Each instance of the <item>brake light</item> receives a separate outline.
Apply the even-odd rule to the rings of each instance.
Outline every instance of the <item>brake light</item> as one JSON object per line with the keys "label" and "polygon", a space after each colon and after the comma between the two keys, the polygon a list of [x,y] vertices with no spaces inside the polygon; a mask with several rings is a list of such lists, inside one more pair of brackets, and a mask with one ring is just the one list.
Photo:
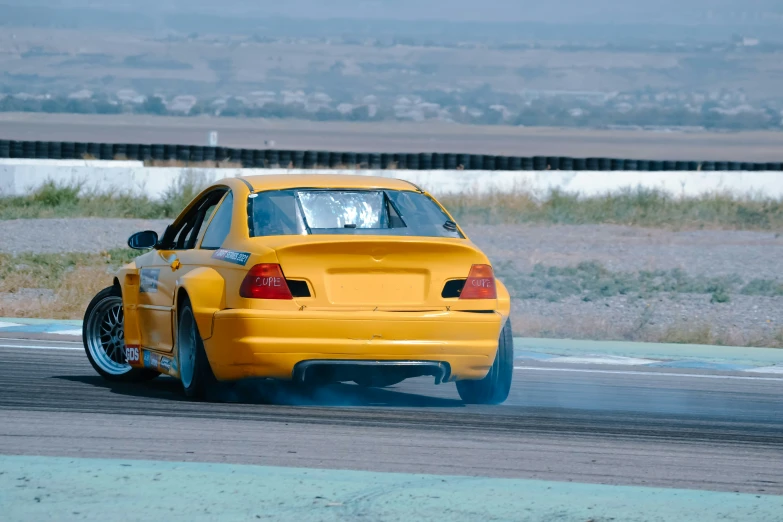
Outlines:
{"label": "brake light", "polygon": [[271,299],[292,300],[292,295],[286,281],[281,268],[279,264],[273,264],[263,263],[252,267],[242,282],[240,289],[240,297],[259,299]]}
{"label": "brake light", "polygon": [[477,264],[472,266],[468,277],[460,294],[460,299],[496,299],[497,297],[494,274],[491,265]]}

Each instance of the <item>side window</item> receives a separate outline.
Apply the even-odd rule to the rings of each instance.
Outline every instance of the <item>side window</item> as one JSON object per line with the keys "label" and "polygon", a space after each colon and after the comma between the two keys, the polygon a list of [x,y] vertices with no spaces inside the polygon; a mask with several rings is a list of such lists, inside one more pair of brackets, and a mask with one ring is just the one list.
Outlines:
{"label": "side window", "polygon": [[192,232],[195,225],[195,221],[198,213],[194,211],[189,215],[187,216],[179,230],[174,235],[171,247],[173,249],[184,249],[188,238]]}
{"label": "side window", "polygon": [[214,250],[220,248],[228,235],[231,227],[233,208],[233,194],[229,191],[218,208],[203,237],[200,248]]}
{"label": "side window", "polygon": [[216,208],[219,202],[226,192],[225,189],[211,192],[206,196],[185,216],[176,229],[167,231],[167,238],[164,238],[165,248],[177,250],[190,249],[194,248],[198,238],[202,235],[212,213]]}
{"label": "side window", "polygon": [[190,235],[187,242],[188,248],[195,248],[195,246],[203,236],[205,232],[211,217],[215,211],[219,203],[219,198],[210,201],[202,210],[198,218],[197,224]]}

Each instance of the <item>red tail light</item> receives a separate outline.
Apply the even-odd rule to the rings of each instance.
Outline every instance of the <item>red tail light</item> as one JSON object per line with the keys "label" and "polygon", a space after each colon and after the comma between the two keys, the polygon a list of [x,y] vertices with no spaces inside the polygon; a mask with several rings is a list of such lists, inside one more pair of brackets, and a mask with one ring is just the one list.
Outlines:
{"label": "red tail light", "polygon": [[496,299],[497,297],[494,274],[491,265],[477,264],[472,266],[468,277],[460,294],[460,299]]}
{"label": "red tail light", "polygon": [[286,281],[281,268],[279,264],[269,264],[266,263],[253,266],[244,279],[240,288],[240,297],[259,299],[277,299],[292,300],[292,295]]}

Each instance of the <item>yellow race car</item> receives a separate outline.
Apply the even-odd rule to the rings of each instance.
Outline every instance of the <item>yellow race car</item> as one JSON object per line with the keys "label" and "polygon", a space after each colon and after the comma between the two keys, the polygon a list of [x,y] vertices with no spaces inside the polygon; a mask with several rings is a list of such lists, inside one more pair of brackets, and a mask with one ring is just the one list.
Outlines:
{"label": "yellow race car", "polygon": [[117,272],[113,285],[96,294],[84,316],[83,339],[86,353],[95,370],[107,380],[142,381],[164,373],[179,378],[187,396],[201,398],[216,384],[251,378],[283,379],[311,386],[348,381],[363,386],[389,386],[410,377],[433,376],[436,384],[453,381],[465,403],[498,404],[508,398],[513,370],[513,347],[509,319],[510,299],[506,288],[495,278],[489,261],[436,200],[413,184],[401,180],[353,175],[273,175],[222,179],[199,194],[159,238],[155,231],[138,232],[128,239],[129,247],[147,251]]}

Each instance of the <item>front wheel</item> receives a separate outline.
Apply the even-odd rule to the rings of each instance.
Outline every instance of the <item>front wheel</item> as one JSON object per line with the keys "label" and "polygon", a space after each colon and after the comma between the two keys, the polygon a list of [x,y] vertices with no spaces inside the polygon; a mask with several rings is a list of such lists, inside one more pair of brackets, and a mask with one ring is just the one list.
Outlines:
{"label": "front wheel", "polygon": [[86,310],[83,322],[83,344],[89,361],[98,374],[108,381],[135,382],[143,382],[157,377],[158,373],[147,369],[133,368],[127,363],[125,356],[124,331],[124,317],[121,293],[117,287],[113,286],[101,290],[92,300]]}
{"label": "front wheel", "polygon": [[498,344],[498,348],[494,363],[486,377],[481,380],[472,380],[458,381],[456,384],[459,395],[464,402],[470,404],[499,404],[505,401],[510,393],[513,371],[513,339],[510,321],[507,321],[501,332]]}

